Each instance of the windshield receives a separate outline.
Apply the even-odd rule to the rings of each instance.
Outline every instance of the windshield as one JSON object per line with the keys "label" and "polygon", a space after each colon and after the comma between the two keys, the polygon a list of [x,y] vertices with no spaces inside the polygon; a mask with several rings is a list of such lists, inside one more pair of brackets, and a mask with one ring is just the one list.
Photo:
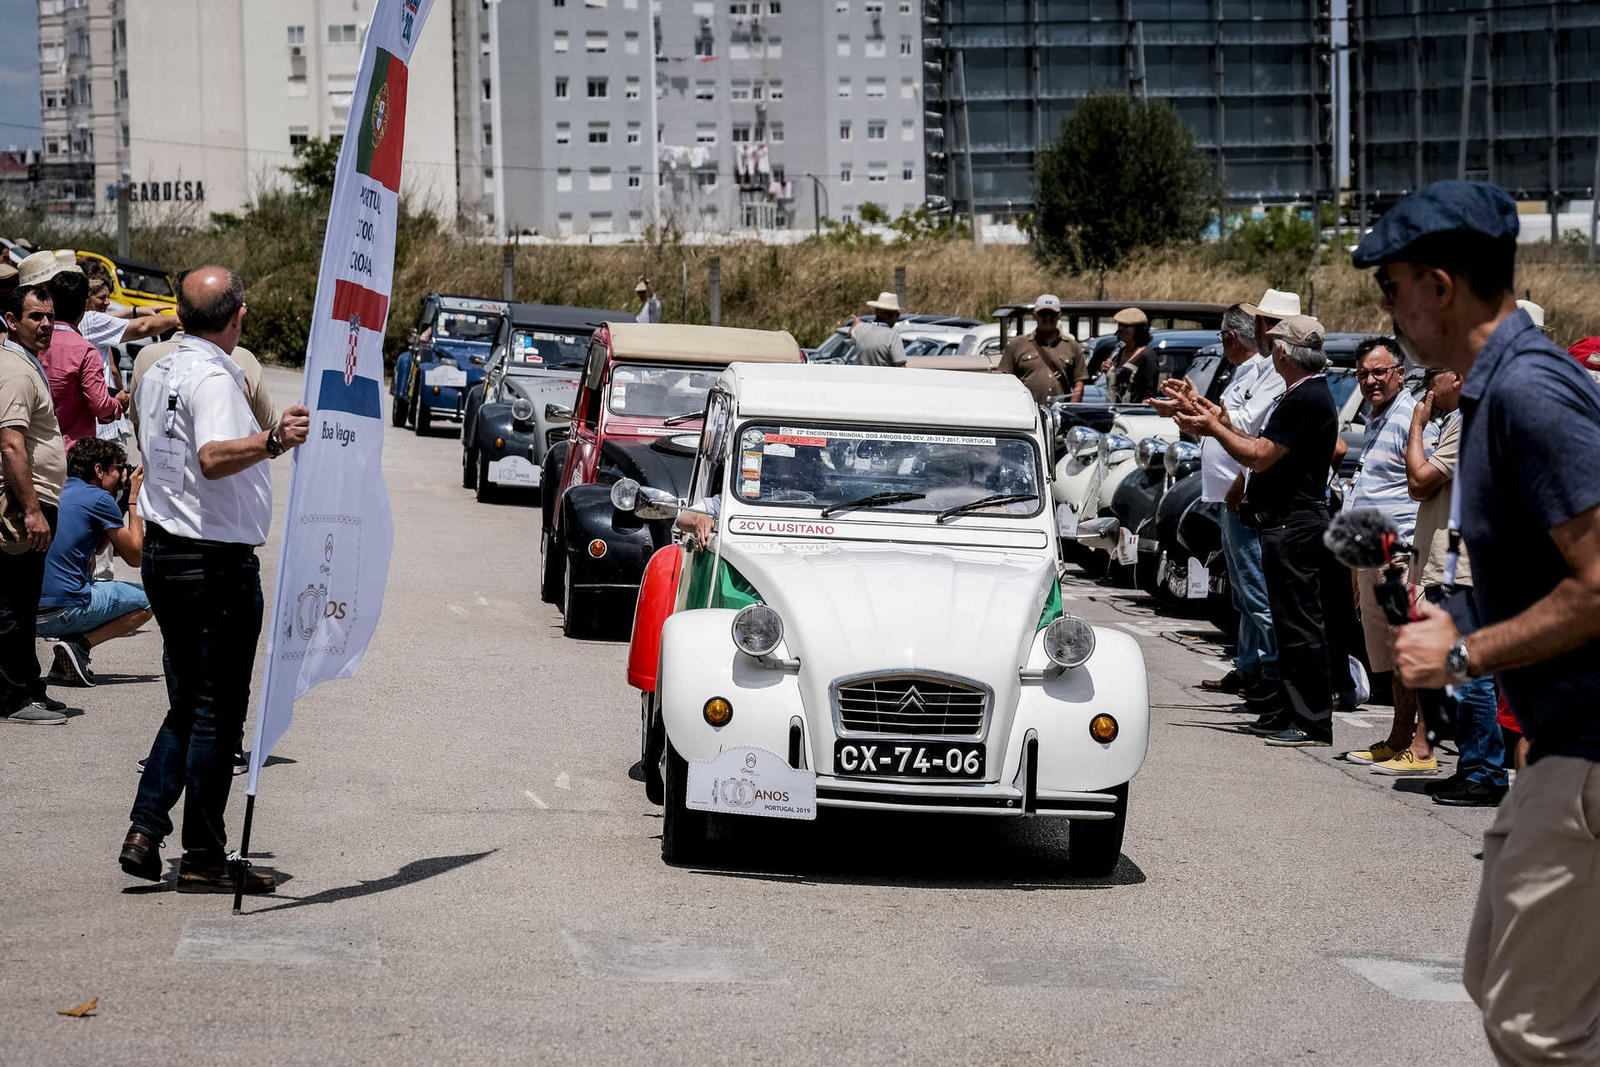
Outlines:
{"label": "windshield", "polygon": [[705,408],[708,394],[720,373],[720,368],[678,368],[643,366],[618,366],[612,370],[609,397],[609,410],[615,414],[641,418],[663,419],[694,414],[697,420]]}
{"label": "windshield", "polygon": [[834,356],[837,351],[848,339],[847,333],[835,331],[828,336],[814,351],[814,355],[817,359],[826,360]]}
{"label": "windshield", "polygon": [[511,356],[508,365],[509,372],[515,376],[543,370],[556,369],[581,370],[584,364],[589,338],[579,334],[568,334],[545,331],[518,329],[512,335]]}
{"label": "windshield", "polygon": [[435,324],[434,338],[468,341],[491,342],[499,331],[500,317],[463,312],[441,311]]}
{"label": "windshield", "polygon": [[1326,372],[1326,378],[1337,409],[1342,411],[1345,403],[1358,387],[1354,370],[1350,368],[1329,368]]}
{"label": "windshield", "polygon": [[753,504],[824,508],[885,494],[905,494],[900,498],[874,505],[870,509],[934,514],[997,494],[1017,494],[1031,497],[975,511],[977,515],[1029,516],[1040,512],[1040,463],[1036,447],[1026,438],[865,427],[840,428],[755,424],[741,430],[733,488],[741,501]]}
{"label": "windshield", "polygon": [[119,284],[123,289],[161,296],[173,296],[173,291],[165,274],[117,264],[116,269]]}

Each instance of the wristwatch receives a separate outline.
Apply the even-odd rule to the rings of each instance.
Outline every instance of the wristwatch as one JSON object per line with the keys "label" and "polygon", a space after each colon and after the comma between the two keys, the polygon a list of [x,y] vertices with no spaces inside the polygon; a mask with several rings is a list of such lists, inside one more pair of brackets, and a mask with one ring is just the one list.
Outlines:
{"label": "wristwatch", "polygon": [[277,438],[276,427],[268,431],[265,447],[269,458],[275,458],[283,454],[286,450]]}
{"label": "wristwatch", "polygon": [[1447,671],[1457,683],[1467,683],[1472,677],[1466,640],[1463,636],[1452,645],[1447,654],[1445,664]]}

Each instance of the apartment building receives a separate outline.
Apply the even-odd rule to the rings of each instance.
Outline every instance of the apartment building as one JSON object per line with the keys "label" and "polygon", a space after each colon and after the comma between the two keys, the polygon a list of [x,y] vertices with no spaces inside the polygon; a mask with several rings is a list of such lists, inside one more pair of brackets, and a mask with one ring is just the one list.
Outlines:
{"label": "apartment building", "polygon": [[[238,210],[261,190],[283,183],[282,168],[293,161],[293,146],[310,138],[342,135],[349,115],[370,4],[367,0],[279,0],[271,5],[234,0],[39,0],[42,126],[41,197],[51,210],[83,214],[114,213],[117,183],[126,178],[137,214],[173,214],[202,220],[212,212]],[[451,218],[457,211],[452,3],[437,3],[418,45],[409,77],[404,192]]]}
{"label": "apartment building", "polygon": [[[814,227],[818,218],[852,219],[868,201],[894,214],[923,202],[920,14],[916,0],[532,0],[490,6],[486,50],[500,80],[457,87],[458,101],[473,94],[486,103],[476,150],[487,153],[482,184],[505,217],[502,232],[593,234],[638,232],[658,220],[687,232]],[[474,175],[462,174],[462,189],[479,187]]]}

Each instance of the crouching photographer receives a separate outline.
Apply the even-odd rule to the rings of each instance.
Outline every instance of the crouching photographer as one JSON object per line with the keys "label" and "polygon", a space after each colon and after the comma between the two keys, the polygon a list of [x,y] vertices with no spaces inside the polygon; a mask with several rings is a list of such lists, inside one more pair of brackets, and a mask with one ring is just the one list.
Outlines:
{"label": "crouching photographer", "polygon": [[60,504],[56,534],[47,556],[37,622],[37,635],[56,640],[54,666],[49,680],[55,684],[91,686],[96,683],[89,666],[91,650],[105,641],[130,634],[153,617],[142,586],[127,582],[93,579],[95,555],[108,545],[129,566],[141,565],[144,530],[136,502],[143,470],[129,467],[123,447],[111,439],[87,438],[74,444],[67,454],[67,477]]}

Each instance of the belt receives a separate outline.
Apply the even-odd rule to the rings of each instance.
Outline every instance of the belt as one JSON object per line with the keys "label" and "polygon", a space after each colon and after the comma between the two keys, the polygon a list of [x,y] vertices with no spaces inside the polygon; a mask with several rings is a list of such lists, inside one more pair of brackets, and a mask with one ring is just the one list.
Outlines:
{"label": "belt", "polygon": [[145,521],[146,539],[187,547],[203,552],[244,556],[253,556],[256,546],[237,542],[228,542],[188,537],[166,531],[151,521]]}

